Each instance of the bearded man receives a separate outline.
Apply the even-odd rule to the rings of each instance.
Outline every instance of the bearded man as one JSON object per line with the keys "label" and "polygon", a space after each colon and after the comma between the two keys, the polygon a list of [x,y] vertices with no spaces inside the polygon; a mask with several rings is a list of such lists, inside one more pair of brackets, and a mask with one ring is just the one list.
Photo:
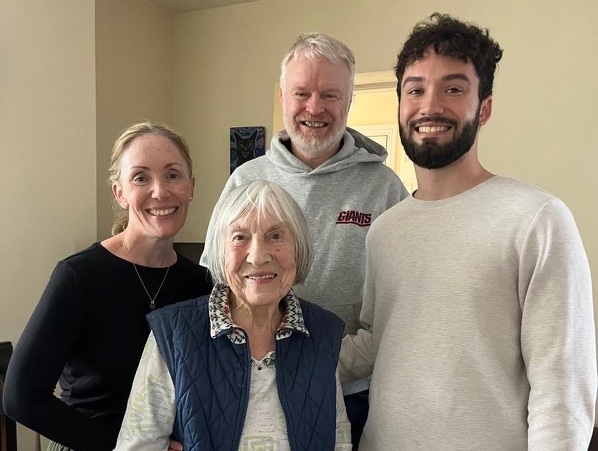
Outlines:
{"label": "bearded man", "polygon": [[562,201],[537,187],[489,172],[478,160],[478,133],[491,117],[494,73],[503,51],[486,30],[446,15],[434,13],[428,21],[417,24],[399,54],[396,67],[400,133],[404,149],[415,165],[418,187],[414,194],[380,216],[372,226],[366,241],[366,274],[361,321],[365,328],[344,338],[341,354],[341,381],[372,374],[369,415],[359,448],[366,451],[407,450],[563,451],[587,450],[593,428],[597,382],[592,289],[588,260],[572,214]]}

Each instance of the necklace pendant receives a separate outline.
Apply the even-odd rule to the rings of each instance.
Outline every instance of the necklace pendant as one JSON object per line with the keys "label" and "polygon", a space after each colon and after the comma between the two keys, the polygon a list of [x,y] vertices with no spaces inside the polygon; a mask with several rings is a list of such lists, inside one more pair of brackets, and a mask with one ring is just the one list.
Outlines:
{"label": "necklace pendant", "polygon": [[[166,271],[158,288],[156,292],[152,298],[140,274],[136,264],[132,260],[131,262],[134,268],[136,274],[145,292],[150,300],[150,309],[154,310],[156,307],[155,301],[159,294],[165,281],[170,269],[170,266],[166,268]],[[126,251],[129,257],[131,257],[129,250],[125,245],[123,237],[121,235],[121,240],[122,246]]]}

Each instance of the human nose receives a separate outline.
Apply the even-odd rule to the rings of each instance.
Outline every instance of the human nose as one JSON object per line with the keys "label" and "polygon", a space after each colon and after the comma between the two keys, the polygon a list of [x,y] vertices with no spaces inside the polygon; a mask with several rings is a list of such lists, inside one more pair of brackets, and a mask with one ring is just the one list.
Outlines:
{"label": "human nose", "polygon": [[425,93],[421,98],[420,111],[422,115],[427,116],[440,115],[444,113],[444,106],[441,99],[440,95],[436,91],[430,90]]}
{"label": "human nose", "polygon": [[170,191],[167,180],[162,179],[158,178],[153,181],[152,186],[152,197],[159,199],[164,199],[170,196]]}
{"label": "human nose", "polygon": [[315,94],[310,96],[306,103],[306,108],[307,112],[313,115],[315,115],[320,114],[323,110],[323,104],[322,99],[317,95]]}
{"label": "human nose", "polygon": [[266,244],[262,238],[256,238],[252,239],[248,249],[247,262],[255,266],[260,266],[270,261],[271,257],[268,249]]}

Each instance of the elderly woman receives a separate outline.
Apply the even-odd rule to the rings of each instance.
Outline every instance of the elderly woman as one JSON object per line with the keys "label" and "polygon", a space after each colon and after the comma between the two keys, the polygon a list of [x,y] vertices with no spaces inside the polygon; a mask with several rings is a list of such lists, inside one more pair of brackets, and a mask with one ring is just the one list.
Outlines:
{"label": "elderly woman", "polygon": [[216,284],[210,295],[162,309],[148,315],[151,332],[136,375],[117,444],[117,450],[168,450],[170,435],[182,442],[185,450],[350,450],[350,426],[347,419],[336,368],[343,331],[342,321],[332,313],[296,297],[291,290],[293,284],[302,282],[308,273],[312,251],[307,224],[299,207],[285,191],[274,183],[260,180],[240,186],[231,192],[215,214],[215,232],[209,259],[209,268]]}

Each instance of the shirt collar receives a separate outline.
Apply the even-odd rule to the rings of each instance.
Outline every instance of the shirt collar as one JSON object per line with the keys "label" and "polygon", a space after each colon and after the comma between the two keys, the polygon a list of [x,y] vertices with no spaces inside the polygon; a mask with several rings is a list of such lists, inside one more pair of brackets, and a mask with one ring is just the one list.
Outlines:
{"label": "shirt collar", "polygon": [[[230,287],[220,283],[215,285],[210,295],[208,306],[208,311],[210,323],[210,334],[213,339],[223,334],[227,334],[232,341],[236,343],[245,343],[245,334],[243,330],[232,321],[229,300]],[[284,314],[280,325],[276,333],[276,339],[279,340],[288,337],[295,331],[309,336],[304,320],[299,300],[291,290],[282,300],[284,307]]]}

